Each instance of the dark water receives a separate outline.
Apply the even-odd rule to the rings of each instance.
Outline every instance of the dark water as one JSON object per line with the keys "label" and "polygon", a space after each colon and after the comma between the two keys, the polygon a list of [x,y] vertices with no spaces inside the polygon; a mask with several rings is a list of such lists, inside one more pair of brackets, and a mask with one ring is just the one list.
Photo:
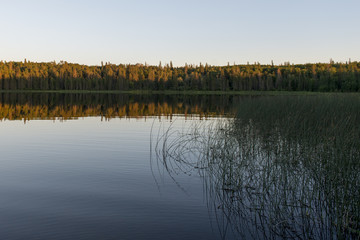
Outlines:
{"label": "dark water", "polygon": [[359,239],[360,203],[360,176],[359,139],[360,103],[358,95],[284,96],[208,96],[73,94],[0,94],[0,151],[0,239],[250,239],[280,239],[284,238],[305,239]]}

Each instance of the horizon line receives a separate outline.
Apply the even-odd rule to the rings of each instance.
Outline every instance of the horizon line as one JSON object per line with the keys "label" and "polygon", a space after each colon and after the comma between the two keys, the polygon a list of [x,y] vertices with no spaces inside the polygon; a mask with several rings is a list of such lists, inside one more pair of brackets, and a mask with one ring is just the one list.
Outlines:
{"label": "horizon line", "polygon": [[[356,63],[360,62],[357,60],[353,61],[350,57],[346,62],[340,61],[334,61],[331,57],[328,62],[314,62],[296,63],[288,61],[285,61],[279,64],[275,64],[272,59],[269,63],[261,63],[258,61],[251,63],[248,61],[245,63],[236,63],[234,60],[231,64],[229,61],[226,65],[213,65],[206,62],[205,63],[201,62],[197,63],[189,63],[185,62],[184,65],[177,65],[172,67],[176,68],[180,68],[188,66],[191,67],[209,66],[214,67],[240,66],[245,66],[247,65],[252,66],[256,65],[265,66],[282,66],[297,65],[320,64],[347,64]],[[0,63],[29,63],[27,62],[34,63],[48,63],[63,64],[63,63],[79,65],[88,66],[90,67],[93,66],[97,67],[105,65],[116,65],[135,66],[137,65],[149,67],[160,67],[160,65],[164,67],[172,64],[172,61],[168,62],[164,62],[160,61],[158,65],[153,64],[149,64],[145,61],[144,63],[136,62],[138,63],[112,63],[109,61],[100,61],[100,64],[88,64],[63,60],[41,61],[32,61],[25,58],[21,61],[13,60],[4,60],[0,59]]]}

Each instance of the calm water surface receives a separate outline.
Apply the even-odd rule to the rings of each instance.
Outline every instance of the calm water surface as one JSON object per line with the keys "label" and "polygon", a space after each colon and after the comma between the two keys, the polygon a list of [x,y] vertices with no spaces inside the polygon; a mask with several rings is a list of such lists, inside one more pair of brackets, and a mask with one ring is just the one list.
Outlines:
{"label": "calm water surface", "polygon": [[[182,129],[194,122],[202,121],[199,116],[207,110],[187,110],[193,107],[198,108],[198,102],[192,106],[183,99],[144,99],[140,96],[76,95],[42,95],[2,94],[0,132],[1,159],[0,178],[0,239],[218,239],[219,235],[214,227],[213,216],[208,210],[203,190],[203,184],[200,176],[179,176],[176,183],[155,164],[151,162],[150,139],[151,130],[155,131],[154,142],[159,130],[169,127]],[[194,114],[194,116],[185,118],[183,114]],[[111,115],[114,108],[117,114]]]}
{"label": "calm water surface", "polygon": [[[167,118],[129,119],[114,119],[102,122],[100,117],[89,117],[81,119],[64,121],[40,120],[31,120],[25,124],[21,121],[4,121],[0,123],[1,140],[0,199],[0,235],[2,239],[217,239],[217,234],[213,230],[204,198],[201,179],[197,176],[187,176],[176,180],[182,185],[182,190],[170,179],[153,172],[150,163],[150,136],[151,128],[158,128],[161,123],[163,127],[171,121]],[[194,120],[186,120],[182,117],[176,117],[174,127],[181,127]]]}
{"label": "calm water surface", "polygon": [[0,95],[0,239],[256,239],[336,239],[340,238],[357,239],[360,235],[360,175],[360,148],[359,139],[360,103],[358,95],[292,96],[263,97],[249,96],[158,96],[87,94],[4,94]]}

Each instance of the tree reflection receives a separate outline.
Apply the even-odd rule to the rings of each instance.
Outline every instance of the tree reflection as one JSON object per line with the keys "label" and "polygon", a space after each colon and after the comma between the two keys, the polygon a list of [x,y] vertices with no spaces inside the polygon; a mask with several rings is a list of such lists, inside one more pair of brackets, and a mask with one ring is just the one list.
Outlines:
{"label": "tree reflection", "polygon": [[233,114],[236,103],[246,96],[220,95],[184,95],[138,94],[114,94],[92,93],[87,94],[69,93],[64,94],[60,93],[0,93],[0,120],[24,120],[26,121],[34,119],[59,119],[63,120],[83,117],[96,116],[100,116],[107,120],[113,118],[144,118],[148,116],[165,116],[170,118],[177,115],[184,115],[185,117],[195,115],[204,118],[222,115]]}
{"label": "tree reflection", "polygon": [[202,176],[210,210],[216,214],[217,222],[221,235],[225,239],[230,229],[238,238],[269,239],[287,238],[294,239],[360,239],[360,231],[360,99],[358,95],[328,95],[324,96],[262,97],[241,101],[237,115],[234,119],[222,120],[210,125],[194,125],[187,132],[171,133],[171,129],[158,138],[158,143],[156,147],[157,160],[176,181],[176,174],[195,172]]}

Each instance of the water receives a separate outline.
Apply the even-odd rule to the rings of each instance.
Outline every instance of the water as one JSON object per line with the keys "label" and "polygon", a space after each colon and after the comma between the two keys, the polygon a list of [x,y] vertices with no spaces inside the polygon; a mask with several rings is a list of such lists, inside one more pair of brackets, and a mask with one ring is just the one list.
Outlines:
{"label": "water", "polygon": [[[0,94],[0,148],[1,152],[0,185],[0,239],[178,239],[301,238],[339,238],[344,231],[346,239],[358,237],[359,203],[359,145],[358,141],[359,99],[357,95],[253,97],[249,96],[154,96],[90,94]],[[328,206],[342,210],[338,213],[328,212],[323,217],[324,226],[311,218],[321,211],[328,211]],[[306,201],[312,207],[284,207],[283,203],[294,203],[300,199]],[[316,185],[314,170],[321,178],[333,180],[331,186]],[[293,173],[301,173],[302,180],[313,187],[304,188]],[[336,167],[338,172],[348,177],[341,180],[330,172]],[[341,201],[329,194],[328,189],[349,200]],[[319,225],[311,231],[304,226],[315,222]],[[309,198],[309,192],[314,192],[322,196]],[[301,218],[298,213],[303,211],[309,217]],[[272,184],[260,184],[265,177]],[[257,211],[259,202],[266,206]],[[266,189],[270,189],[267,195],[262,195]],[[347,222],[339,227],[341,220]]]}
{"label": "water", "polygon": [[[184,179],[182,185],[186,192],[181,191],[173,182],[164,179],[156,184],[150,167],[150,133],[152,125],[160,123],[158,119],[114,119],[102,122],[100,116],[74,120],[69,120],[64,122],[48,120],[31,120],[25,124],[21,121],[5,121],[0,124],[1,139],[0,200],[0,235],[2,239],[167,239],[199,238],[214,239],[202,193],[202,185],[200,179],[196,177]],[[184,122],[184,118],[178,117],[176,122]],[[161,119],[167,123],[169,119]]]}

